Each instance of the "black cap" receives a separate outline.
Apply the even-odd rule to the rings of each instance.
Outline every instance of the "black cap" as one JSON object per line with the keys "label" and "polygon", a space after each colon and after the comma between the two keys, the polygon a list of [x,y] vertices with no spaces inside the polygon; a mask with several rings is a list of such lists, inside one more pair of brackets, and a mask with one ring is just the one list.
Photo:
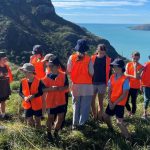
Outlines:
{"label": "black cap", "polygon": [[42,54],[43,50],[42,52],[42,46],[40,45],[36,45],[32,47],[34,48],[33,49],[32,53],[33,55],[38,54]]}
{"label": "black cap", "polygon": [[53,65],[58,66],[60,65],[60,62],[57,56],[53,56],[55,57],[51,57],[49,60],[49,65]]}
{"label": "black cap", "polygon": [[86,39],[79,39],[77,42],[77,44],[74,49],[77,51],[80,51],[78,52],[83,53],[89,50],[89,47]]}
{"label": "black cap", "polygon": [[0,58],[4,58],[7,57],[5,52],[0,52]]}
{"label": "black cap", "polygon": [[111,66],[117,66],[121,68],[125,68],[125,64],[123,60],[124,59],[116,58],[111,64]]}

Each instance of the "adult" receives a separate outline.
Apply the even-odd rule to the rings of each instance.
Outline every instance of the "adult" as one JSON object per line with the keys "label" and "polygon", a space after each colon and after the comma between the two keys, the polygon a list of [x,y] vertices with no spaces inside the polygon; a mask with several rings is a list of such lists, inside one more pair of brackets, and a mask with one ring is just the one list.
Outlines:
{"label": "adult", "polygon": [[142,80],[142,85],[144,96],[144,110],[142,118],[145,119],[147,119],[148,115],[147,111],[149,103],[150,103],[150,55],[149,57],[149,61],[145,63],[144,68],[144,70],[141,77],[142,78],[141,82]]}
{"label": "adult", "polygon": [[67,68],[68,73],[69,73],[72,84],[71,90],[72,92],[73,113],[73,122],[72,129],[75,129],[84,125],[87,121],[89,117],[90,108],[92,100],[93,92],[92,78],[94,71],[93,64],[91,60],[90,56],[88,56],[86,52],[89,50],[89,46],[87,44],[87,40],[83,39],[81,39],[77,41],[77,44],[75,48],[76,52],[77,53],[72,54],[69,59],[68,61]]}
{"label": "adult", "polygon": [[[133,52],[132,55],[132,61],[128,63],[127,63],[126,67],[126,71],[125,74],[128,78],[129,76],[130,84],[130,88],[128,96],[128,99],[126,104],[126,108],[128,111],[129,116],[131,116],[135,114],[136,112],[136,107],[137,109],[136,103],[139,89],[141,88],[141,84],[140,75],[139,73],[142,68],[143,70],[143,66],[139,63],[140,57],[140,53],[138,52]],[[129,103],[130,97],[131,99],[132,109]]]}
{"label": "adult", "polygon": [[[107,83],[109,79],[110,72],[110,68],[111,58],[108,57],[106,53],[106,48],[104,44],[99,44],[97,48],[96,55],[95,53],[92,57],[92,61],[94,65],[94,71],[93,80],[94,90],[94,94],[92,102],[92,111],[94,119],[102,119],[103,109],[103,101],[106,91]],[[98,108],[97,110],[96,103],[96,97],[98,93],[98,98],[99,102],[98,104]]]}

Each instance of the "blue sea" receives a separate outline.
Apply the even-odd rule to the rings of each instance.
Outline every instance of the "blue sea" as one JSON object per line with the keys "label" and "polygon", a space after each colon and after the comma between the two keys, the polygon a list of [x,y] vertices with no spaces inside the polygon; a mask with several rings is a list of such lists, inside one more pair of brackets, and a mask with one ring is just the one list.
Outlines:
{"label": "blue sea", "polygon": [[135,25],[129,24],[80,24],[80,26],[84,27],[90,31],[98,36],[102,37],[108,40],[118,53],[129,59],[131,59],[131,53],[134,51],[138,51],[141,53],[141,57],[140,61],[143,65],[148,59],[149,54],[150,56],[150,31],[146,31],[132,30],[128,27],[136,26]]}

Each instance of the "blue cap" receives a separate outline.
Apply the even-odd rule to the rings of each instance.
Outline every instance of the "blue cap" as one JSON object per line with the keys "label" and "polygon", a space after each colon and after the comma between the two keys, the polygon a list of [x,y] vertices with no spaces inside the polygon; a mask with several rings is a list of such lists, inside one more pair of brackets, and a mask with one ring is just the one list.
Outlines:
{"label": "blue cap", "polygon": [[42,46],[40,45],[35,45],[34,47],[33,45],[33,49],[32,53],[33,55],[38,54],[42,54]]}
{"label": "blue cap", "polygon": [[89,47],[87,43],[87,40],[83,39],[79,39],[77,42],[77,44],[74,49],[77,51],[80,51],[78,52],[83,53],[89,50]]}

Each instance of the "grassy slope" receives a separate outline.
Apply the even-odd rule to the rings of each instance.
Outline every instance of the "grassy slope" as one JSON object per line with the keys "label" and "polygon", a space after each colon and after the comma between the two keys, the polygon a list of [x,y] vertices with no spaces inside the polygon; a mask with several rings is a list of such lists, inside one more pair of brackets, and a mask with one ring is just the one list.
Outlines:
{"label": "grassy slope", "polygon": [[[131,150],[129,149],[150,150],[150,123],[144,122],[140,119],[142,112],[142,107],[143,97],[140,95],[138,98],[138,108],[136,116],[132,118],[128,118],[124,119],[129,123],[128,129],[132,132],[136,132],[136,134],[132,144],[122,138],[119,131],[114,118],[113,123],[115,129],[115,133],[111,133],[107,128],[106,124],[98,123],[91,120],[89,122],[83,131],[71,131],[72,112],[71,101],[71,97],[68,108],[67,121],[65,128],[61,132],[60,137],[61,135],[61,140],[56,142],[53,146],[46,142],[45,137],[46,133],[45,127],[42,132],[38,132],[34,129],[28,127],[23,123],[21,115],[20,106],[19,95],[15,91],[11,96],[9,101],[7,101],[7,109],[8,113],[13,115],[12,119],[8,121],[0,121],[6,128],[6,130],[0,131],[0,150],[6,149],[19,150],[31,150],[35,149],[39,150],[58,149],[70,149],[77,150],[82,149],[82,150],[86,149],[97,150],[103,149],[110,150]],[[16,82],[12,84],[12,89],[17,89],[19,84]],[[45,119],[41,124],[45,125]],[[16,69],[14,69],[15,75],[16,73]],[[20,74],[15,77],[21,76]]]}

